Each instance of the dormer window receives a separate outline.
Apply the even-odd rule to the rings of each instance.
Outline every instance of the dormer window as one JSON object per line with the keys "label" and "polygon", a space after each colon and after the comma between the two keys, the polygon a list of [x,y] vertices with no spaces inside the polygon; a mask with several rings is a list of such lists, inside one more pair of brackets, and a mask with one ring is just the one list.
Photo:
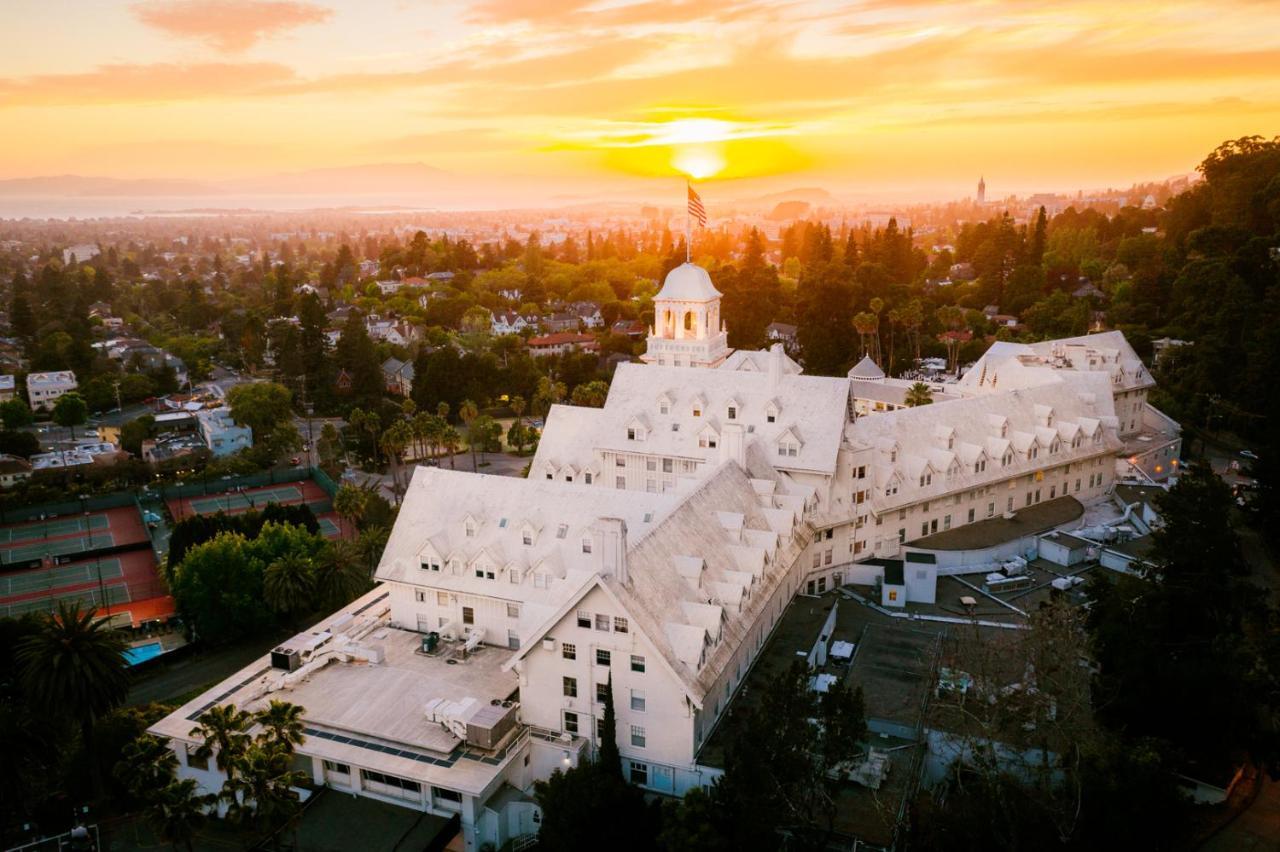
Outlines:
{"label": "dormer window", "polygon": [[568,524],[560,524],[557,529],[556,538],[559,539],[563,539],[566,537],[568,529]]}
{"label": "dormer window", "polygon": [[627,439],[631,441],[636,440],[636,430],[633,428],[627,428]]}
{"label": "dormer window", "polygon": [[665,402],[659,404],[659,413],[665,415],[669,413],[669,404]]}
{"label": "dormer window", "polygon": [[700,405],[694,404],[692,411],[692,417],[702,417],[702,410]]}
{"label": "dormer window", "polygon": [[469,518],[464,522],[465,537],[469,538],[473,538],[476,536],[477,528],[476,522]]}
{"label": "dormer window", "polygon": [[798,456],[799,446],[795,441],[781,441],[778,445],[778,455],[784,457],[794,457]]}
{"label": "dormer window", "polygon": [[974,473],[976,474],[984,472],[986,468],[986,462],[985,458],[980,459],[974,463]]}
{"label": "dormer window", "polygon": [[931,472],[924,472],[919,479],[919,486],[922,488],[932,484],[932,476]]}
{"label": "dormer window", "polygon": [[896,448],[890,451],[890,463],[896,463],[897,461],[898,454]]}
{"label": "dormer window", "polygon": [[1034,444],[1028,449],[1028,459],[1036,459],[1038,456],[1038,446]]}
{"label": "dormer window", "polygon": [[583,554],[592,554],[592,541],[590,537],[583,537],[581,544],[581,549]]}
{"label": "dormer window", "polygon": [[1013,460],[1013,454],[1011,450],[1007,450],[1002,458],[1002,465],[1007,466],[1012,464]]}
{"label": "dormer window", "polygon": [[1000,438],[1008,438],[1008,423],[1002,423],[1000,429]]}
{"label": "dormer window", "polygon": [[533,543],[533,538],[532,533],[528,530],[522,531],[522,544],[526,546],[531,546]]}
{"label": "dormer window", "polygon": [[1072,448],[1077,449],[1081,447],[1082,443],[1082,437],[1079,433],[1072,439]]}
{"label": "dormer window", "polygon": [[730,405],[727,409],[727,420],[735,420],[737,416],[737,406]]}

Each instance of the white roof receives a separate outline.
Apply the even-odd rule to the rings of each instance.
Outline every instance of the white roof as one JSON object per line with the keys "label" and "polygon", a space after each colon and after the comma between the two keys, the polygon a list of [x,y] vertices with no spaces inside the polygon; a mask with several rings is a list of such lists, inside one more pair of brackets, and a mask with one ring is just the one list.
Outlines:
{"label": "white roof", "polygon": [[1111,394],[1114,388],[1127,389],[1154,386],[1154,380],[1122,333],[1117,330],[1027,344],[999,341],[993,344],[956,385],[958,391],[967,394],[996,392],[1055,382],[1063,373],[1082,372],[1100,373],[1111,378],[1105,392]]}
{"label": "white roof", "polygon": [[722,295],[714,286],[706,269],[691,263],[687,262],[669,272],[659,293],[654,297],[655,301],[662,300],[693,301],[708,301],[719,299]]}
{"label": "white roof", "polygon": [[[772,354],[769,350],[743,350],[739,349],[732,352],[726,360],[715,369],[754,372],[767,372],[769,368],[769,360]],[[798,374],[802,372],[801,366],[789,356],[782,352],[783,373],[792,374]]]}
{"label": "white roof", "polygon": [[880,380],[885,378],[884,372],[869,355],[864,355],[862,359],[852,368],[848,372],[848,377],[857,380]]}
{"label": "white roof", "polygon": [[[746,444],[761,443],[767,445],[766,453],[777,468],[835,473],[836,458],[847,417],[850,384],[847,378],[784,374],[775,383],[767,373],[729,370],[697,369],[626,363],[618,366],[603,410],[556,405],[552,408],[530,471],[539,477],[547,464],[557,468],[571,462],[581,467],[598,460],[597,451],[638,453],[714,462],[720,459],[720,448],[699,447],[699,437],[709,429],[722,437],[728,424],[741,425]],[[778,457],[771,445],[789,431],[799,439],[800,446],[795,457]],[[627,429],[640,416],[650,427],[642,439],[628,439]],[[669,412],[662,414],[659,399],[664,397]],[[735,420],[727,419],[730,405],[735,408]],[[775,412],[773,423],[767,421],[771,409]],[[701,415],[694,417],[695,403]]]}

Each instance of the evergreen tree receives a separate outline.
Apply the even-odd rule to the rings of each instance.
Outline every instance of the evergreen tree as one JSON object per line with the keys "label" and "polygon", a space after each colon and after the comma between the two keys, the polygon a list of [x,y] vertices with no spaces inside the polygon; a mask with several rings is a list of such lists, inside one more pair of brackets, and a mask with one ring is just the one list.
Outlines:
{"label": "evergreen tree", "polygon": [[602,773],[622,779],[621,759],[617,743],[616,717],[612,681],[612,671],[610,670],[607,681],[607,687],[599,735],[600,739],[598,765]]}

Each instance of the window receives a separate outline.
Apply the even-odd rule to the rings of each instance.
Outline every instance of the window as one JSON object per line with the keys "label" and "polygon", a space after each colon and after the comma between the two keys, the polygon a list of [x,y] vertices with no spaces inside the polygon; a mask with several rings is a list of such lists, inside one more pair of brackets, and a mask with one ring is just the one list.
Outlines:
{"label": "window", "polygon": [[506,607],[507,618],[519,618],[520,612],[520,608],[518,604],[508,603]]}
{"label": "window", "polygon": [[657,467],[656,459],[648,458],[646,461],[646,470],[651,471],[656,471]]}
{"label": "window", "polygon": [[576,645],[571,643],[562,643],[562,657],[567,660],[576,660]]}
{"label": "window", "polygon": [[634,428],[627,428],[627,439],[633,441],[636,439],[636,433]]}
{"label": "window", "polygon": [[577,685],[577,678],[566,676],[562,678],[562,689],[564,697],[576,698],[578,694]]}
{"label": "window", "polygon": [[440,562],[436,559],[429,559],[422,562],[421,566],[423,570],[427,570],[439,572],[440,570]]}
{"label": "window", "polygon": [[591,485],[593,481],[593,475],[589,472],[584,475],[585,484]]}
{"label": "window", "polygon": [[578,718],[578,714],[570,711],[563,711],[563,730],[568,733],[575,735],[579,733]]}
{"label": "window", "polygon": [[474,625],[474,610],[472,607],[464,606],[462,608],[462,619],[464,624],[470,625]]}
{"label": "window", "polygon": [[630,693],[630,707],[632,711],[639,712],[645,712],[646,708],[646,697],[644,691],[632,689]]}
{"label": "window", "polygon": [[701,417],[702,412],[700,406],[694,405],[692,412],[692,417]]}
{"label": "window", "polygon": [[433,797],[436,799],[461,804],[462,800],[462,794],[456,791],[433,786],[431,789]]}
{"label": "window", "polygon": [[[421,785],[414,781],[362,768],[361,773],[365,788],[377,793],[394,796],[400,798],[416,800],[420,798],[421,790]],[[461,795],[450,790],[456,801],[461,802]],[[438,789],[433,787],[433,792]]]}
{"label": "window", "polygon": [[611,663],[611,653],[609,650],[601,649],[597,649],[596,654],[596,661],[597,665],[608,667]]}
{"label": "window", "polygon": [[517,568],[513,568],[509,570],[509,582],[512,584],[519,584],[522,579],[521,571]]}
{"label": "window", "polygon": [[465,525],[465,537],[470,538],[475,537],[476,529],[475,522],[468,520]]}
{"label": "window", "polygon": [[577,627],[589,629],[592,625],[592,618],[590,613],[580,610],[578,610],[576,614]]}
{"label": "window", "polygon": [[776,420],[776,416],[772,413],[768,413],[766,418],[768,423],[774,423]]}
{"label": "window", "polygon": [[621,456],[617,456],[615,459],[615,467],[625,467],[625,459]]}
{"label": "window", "polygon": [[644,673],[646,669],[646,662],[644,656],[636,655],[630,655],[630,665],[631,671],[635,672]]}
{"label": "window", "polygon": [[646,744],[646,733],[643,727],[632,725],[630,728],[630,742],[633,747],[644,748]]}
{"label": "window", "polygon": [[425,603],[426,599],[426,595],[425,591],[421,590],[415,590],[415,601],[421,603]]}
{"label": "window", "polygon": [[[592,553],[592,542],[590,538],[583,538],[581,545],[582,553],[587,554]],[[622,487],[621,483],[618,487]]]}
{"label": "window", "polygon": [[607,682],[605,683],[596,683],[596,702],[601,704],[606,703],[609,697],[609,686]]}
{"label": "window", "polygon": [[669,413],[669,408],[668,404],[664,402],[660,404],[659,409],[660,413],[665,415]]}
{"label": "window", "polygon": [[345,775],[350,775],[350,766],[347,764],[324,760],[323,767],[326,773]]}
{"label": "window", "polygon": [[968,510],[967,521],[969,523],[973,523],[975,519],[975,509],[971,508]]}
{"label": "window", "polygon": [[609,632],[611,621],[610,617],[606,614],[596,614],[595,619],[595,629],[598,631]]}
{"label": "window", "polygon": [[520,641],[518,631],[509,628],[507,635],[508,639],[508,650],[518,650],[520,647]]}
{"label": "window", "polygon": [[735,420],[737,413],[737,408],[734,406],[729,406],[727,413],[727,420]]}
{"label": "window", "polygon": [[613,628],[615,632],[622,633],[628,633],[629,629],[628,619],[621,617],[615,617],[613,620]]}
{"label": "window", "polygon": [[522,532],[522,541],[523,545],[527,546],[531,546],[533,542],[533,537],[531,531],[526,530]]}
{"label": "window", "polygon": [[[626,486],[626,482],[625,477],[621,476],[617,476],[615,479],[615,487],[619,490],[623,490]],[[588,550],[584,550],[584,552],[591,552]]]}
{"label": "window", "polygon": [[648,765],[646,764],[634,761],[628,761],[629,765],[629,775],[630,783],[640,786],[648,786],[649,780]]}
{"label": "window", "polygon": [[669,458],[663,458],[662,461],[662,469],[664,473],[673,473],[673,459]]}

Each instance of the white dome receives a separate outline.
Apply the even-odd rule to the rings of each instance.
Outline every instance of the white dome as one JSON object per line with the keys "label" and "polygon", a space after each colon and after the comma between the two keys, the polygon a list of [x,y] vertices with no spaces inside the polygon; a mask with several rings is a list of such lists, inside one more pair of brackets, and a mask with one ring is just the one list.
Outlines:
{"label": "white dome", "polygon": [[655,296],[655,300],[669,300],[702,302],[721,298],[722,294],[715,288],[707,271],[702,267],[686,262],[669,272],[659,293]]}

